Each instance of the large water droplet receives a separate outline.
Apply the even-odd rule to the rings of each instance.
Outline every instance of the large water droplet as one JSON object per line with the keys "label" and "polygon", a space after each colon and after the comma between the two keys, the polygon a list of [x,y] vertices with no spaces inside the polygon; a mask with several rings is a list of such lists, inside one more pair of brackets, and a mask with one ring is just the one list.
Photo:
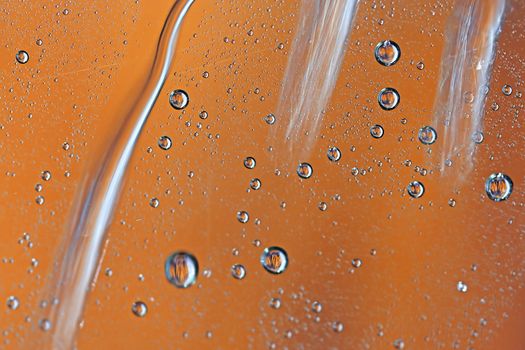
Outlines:
{"label": "large water droplet", "polygon": [[253,169],[256,165],[256,160],[252,157],[246,157],[244,160],[244,166],[248,169]]}
{"label": "large water droplet", "polygon": [[424,126],[419,130],[418,134],[418,138],[420,142],[426,145],[430,145],[434,143],[436,141],[437,137],[437,133],[433,127],[429,126]]}
{"label": "large water droplet", "polygon": [[311,177],[313,173],[313,170],[312,166],[308,163],[300,163],[297,168],[297,173],[301,178],[306,179],[310,178]]}
{"label": "large water droplet", "polygon": [[422,196],[423,195],[425,190],[423,185],[421,182],[417,181],[412,181],[414,182],[409,183],[407,187],[407,190],[410,196],[414,198],[418,198]]}
{"label": "large water droplet", "polygon": [[16,55],[16,59],[18,63],[23,64],[27,63],[29,59],[29,54],[25,51],[23,50],[19,50]]}
{"label": "large water droplet", "polygon": [[185,109],[189,102],[189,97],[187,93],[183,90],[178,89],[173,91],[172,91],[169,97],[169,101],[172,107],[178,110]]}
{"label": "large water droplet", "polygon": [[194,284],[196,281],[198,273],[198,262],[194,256],[185,252],[176,252],[168,257],[165,264],[165,274],[169,282],[179,288],[187,288]]}
{"label": "large water droplet", "polygon": [[395,64],[399,60],[401,52],[398,44],[393,41],[386,40],[377,44],[374,52],[376,60],[381,64],[385,66],[390,66]]}
{"label": "large water droplet", "polygon": [[490,199],[497,202],[506,200],[511,194],[513,189],[513,183],[510,177],[502,173],[495,173],[490,175],[485,184],[485,189],[487,194]]}
{"label": "large water droplet", "polygon": [[370,132],[371,136],[377,139],[381,138],[384,134],[384,130],[382,126],[380,125],[374,125],[370,128]]}
{"label": "large water droplet", "polygon": [[336,162],[340,160],[341,156],[341,151],[336,147],[330,147],[328,150],[327,155],[329,160],[333,162]]}
{"label": "large water droplet", "polygon": [[282,273],[286,270],[288,263],[288,258],[287,254],[285,250],[279,247],[267,247],[263,252],[261,256],[260,261],[263,267],[269,272],[274,274],[278,274]]}
{"label": "large water droplet", "polygon": [[378,102],[381,108],[385,110],[391,110],[395,108],[398,104],[400,100],[400,98],[399,94],[396,89],[390,88],[384,88],[379,92],[378,97]]}

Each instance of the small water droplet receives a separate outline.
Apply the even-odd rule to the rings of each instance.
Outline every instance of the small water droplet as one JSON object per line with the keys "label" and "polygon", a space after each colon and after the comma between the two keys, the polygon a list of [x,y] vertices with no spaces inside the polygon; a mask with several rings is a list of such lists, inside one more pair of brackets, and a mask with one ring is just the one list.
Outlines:
{"label": "small water droplet", "polygon": [[478,131],[477,131],[472,134],[472,141],[476,143],[477,144],[481,144],[483,142],[484,138],[484,134],[482,132]]}
{"label": "small water droplet", "polygon": [[378,139],[384,136],[384,131],[383,126],[375,124],[377,125],[373,125],[370,129],[370,133],[372,137]]}
{"label": "small water droplet", "polygon": [[12,310],[16,310],[19,306],[20,303],[18,298],[14,296],[9,296],[7,300],[7,304],[8,308]]}
{"label": "small water droplet", "polygon": [[322,304],[319,302],[318,301],[314,301],[312,304],[311,308],[313,312],[318,313],[320,313],[322,310]]}
{"label": "small water droplet", "polygon": [[276,119],[275,115],[271,114],[269,114],[264,117],[264,120],[267,124],[272,125],[275,123]]}
{"label": "small water droplet", "polygon": [[51,323],[48,319],[44,318],[39,321],[39,325],[40,329],[44,331],[48,331],[50,330],[52,325]]}
{"label": "small water droplet", "polygon": [[340,160],[341,156],[341,152],[338,147],[332,146],[334,147],[329,147],[327,154],[329,160],[333,162],[336,162]]}
{"label": "small water droplet", "polygon": [[23,64],[27,63],[29,59],[29,54],[25,51],[23,50],[19,50],[16,55],[16,59],[18,63]]}
{"label": "small water droplet", "polygon": [[244,160],[244,166],[249,169],[253,169],[256,165],[256,160],[252,157],[246,157]]}
{"label": "small water droplet", "polygon": [[399,93],[395,89],[387,87],[381,90],[378,95],[378,102],[381,108],[385,110],[391,110],[397,107],[398,103],[399,103],[400,99]]}
{"label": "small water droplet", "polygon": [[352,260],[352,266],[356,268],[359,268],[362,264],[362,260],[358,258],[356,258]]}
{"label": "small water droplet", "polygon": [[38,205],[42,205],[43,204],[45,200],[43,196],[37,196],[35,200],[35,201]]}
{"label": "small water droplet", "polygon": [[398,350],[403,350],[405,348],[405,344],[403,340],[401,339],[395,339],[393,343],[394,348]]}
{"label": "small water droplet", "polygon": [[437,137],[437,133],[433,127],[429,126],[424,126],[419,130],[418,134],[418,138],[420,142],[426,145],[430,145],[434,143],[436,141]]}
{"label": "small water droplet", "polygon": [[240,280],[244,279],[246,275],[246,270],[244,266],[240,264],[236,264],[231,267],[231,273],[234,278]]}
{"label": "small water droplet", "polygon": [[263,267],[269,272],[275,274],[279,274],[283,273],[286,269],[288,264],[288,258],[287,254],[285,250],[279,247],[267,247],[263,252],[261,256],[260,261]]}
{"label": "small water droplet", "polygon": [[147,313],[148,309],[146,304],[144,302],[140,301],[137,301],[132,304],[132,308],[131,309],[134,315],[138,317],[144,317]]}
{"label": "small water droplet", "polygon": [[250,181],[250,188],[254,190],[259,190],[261,186],[262,183],[261,182],[258,178],[255,178]]}
{"label": "small water droplet", "polygon": [[399,60],[401,52],[398,44],[393,41],[386,40],[377,44],[374,51],[375,57],[378,63],[385,66],[390,66],[395,64]]}
{"label": "small water droplet", "polygon": [[198,273],[198,263],[196,258],[191,254],[184,252],[176,252],[168,257],[165,264],[165,274],[169,282],[179,288],[187,288],[194,284],[196,281]]}
{"label": "small water droplet", "polygon": [[238,211],[237,214],[237,220],[242,223],[247,223],[249,220],[249,216],[248,212],[244,211]]}
{"label": "small water droplet", "polygon": [[170,149],[172,145],[172,141],[170,137],[166,136],[161,136],[158,140],[158,145],[161,149],[166,150]]}
{"label": "small water droplet", "polygon": [[169,97],[169,101],[172,107],[178,110],[185,109],[189,102],[189,97],[187,93],[183,90],[178,89],[171,92]]}
{"label": "small water droplet", "polygon": [[149,203],[151,207],[156,208],[159,206],[160,202],[158,199],[159,198],[152,198]]}
{"label": "small water droplet", "polygon": [[420,61],[420,63],[419,61],[416,65],[416,68],[420,70],[423,70],[425,67],[424,63]]}
{"label": "small water droplet", "polygon": [[343,323],[339,321],[336,321],[332,323],[332,328],[335,332],[339,333],[343,332],[344,328],[344,327]]}
{"label": "small water droplet", "polygon": [[313,170],[312,166],[308,163],[300,163],[297,168],[297,173],[301,178],[306,179],[310,178],[311,177],[313,173]]}
{"label": "small water droplet", "polygon": [[424,194],[425,188],[424,190],[424,186],[421,182],[417,181],[413,181],[407,186],[407,190],[410,196],[414,198],[418,198],[422,196]]}
{"label": "small water droplet", "polygon": [[513,90],[511,86],[506,84],[502,87],[502,91],[504,95],[509,96],[511,95]]}
{"label": "small water droplet", "polygon": [[486,192],[489,198],[494,201],[497,202],[506,200],[511,194],[513,189],[513,182],[510,177],[502,173],[494,173],[489,176],[486,182],[485,187]]}
{"label": "small water droplet", "polygon": [[41,178],[45,181],[49,181],[51,178],[51,172],[47,170],[46,170],[42,172]]}
{"label": "small water droplet", "polygon": [[281,306],[281,300],[278,298],[272,298],[269,303],[270,307],[274,308],[275,309],[279,309]]}
{"label": "small water droplet", "polygon": [[326,202],[320,202],[318,207],[321,211],[325,211],[327,210],[327,206],[328,206]]}
{"label": "small water droplet", "polygon": [[466,293],[468,290],[468,286],[462,281],[458,281],[457,285],[457,289],[459,292]]}

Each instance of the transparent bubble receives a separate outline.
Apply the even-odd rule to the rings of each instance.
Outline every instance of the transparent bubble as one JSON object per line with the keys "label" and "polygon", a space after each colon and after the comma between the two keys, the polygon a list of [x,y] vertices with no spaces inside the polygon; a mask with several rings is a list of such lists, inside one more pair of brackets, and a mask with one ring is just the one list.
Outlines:
{"label": "transparent bubble", "polygon": [[269,272],[275,274],[279,274],[283,273],[286,269],[288,264],[288,258],[287,254],[285,250],[279,247],[267,247],[263,252],[261,256],[260,261],[263,267]]}
{"label": "transparent bubble", "polygon": [[187,93],[183,90],[178,89],[173,91],[172,91],[169,97],[169,101],[172,107],[178,110],[185,109],[189,102],[189,97]]}
{"label": "transparent bubble", "polygon": [[472,134],[472,141],[476,143],[476,144],[480,144],[482,143],[484,139],[484,135],[483,132],[477,131]]}
{"label": "transparent bubble", "polygon": [[397,107],[398,103],[399,103],[400,99],[399,93],[395,89],[391,88],[384,88],[379,92],[378,97],[378,102],[381,108],[385,110],[391,110]]}
{"label": "transparent bubble", "polygon": [[377,62],[385,66],[390,66],[395,64],[399,60],[401,52],[398,44],[393,41],[386,40],[377,44],[374,51]]}
{"label": "transparent bubble", "polygon": [[336,147],[330,147],[328,150],[327,155],[329,160],[333,162],[336,162],[340,160],[341,156],[341,151]]}
{"label": "transparent bubble", "polygon": [[132,308],[131,309],[134,315],[138,317],[143,317],[147,314],[148,310],[147,306],[144,302],[140,301],[137,301],[132,304]]}
{"label": "transparent bubble", "polygon": [[194,284],[196,281],[198,273],[198,263],[196,258],[191,254],[184,252],[176,252],[168,257],[165,264],[165,271],[166,277],[170,283],[174,285],[178,288],[187,288]]}
{"label": "transparent bubble", "polygon": [[506,84],[502,87],[502,91],[504,95],[509,96],[511,95],[513,90],[511,86]]}
{"label": "transparent bubble", "polygon": [[418,138],[420,142],[426,145],[432,145],[430,144],[436,143],[435,142],[437,138],[437,133],[433,127],[429,126],[424,126],[419,130],[418,134]]}
{"label": "transparent bubble", "polygon": [[468,287],[467,284],[466,284],[462,281],[458,281],[457,285],[457,289],[459,292],[466,293],[468,291]]}
{"label": "transparent bubble", "polygon": [[260,180],[261,179],[255,178],[250,181],[250,188],[254,190],[259,190],[262,184]]}
{"label": "transparent bubble", "polygon": [[149,203],[151,207],[156,208],[159,206],[160,202],[157,198],[152,198]]}
{"label": "transparent bubble", "polygon": [[249,216],[248,212],[244,211],[238,211],[237,214],[237,220],[242,223],[247,223],[249,220]]}
{"label": "transparent bubble", "polygon": [[172,145],[172,141],[170,137],[166,136],[161,136],[158,140],[158,145],[161,149],[166,150],[170,149]]}
{"label": "transparent bubble", "polygon": [[308,163],[300,163],[297,168],[297,173],[301,178],[306,179],[310,178],[311,177],[313,173],[313,170],[312,166]]}
{"label": "transparent bubble", "polygon": [[502,173],[492,173],[488,178],[485,185],[485,189],[487,194],[490,199],[496,202],[503,201],[507,199],[511,195],[513,188],[513,182],[510,177]]}
{"label": "transparent bubble", "polygon": [[19,50],[16,55],[16,59],[18,63],[23,64],[27,63],[29,59],[29,54],[25,51],[23,50]]}
{"label": "transparent bubble", "polygon": [[41,178],[45,181],[49,181],[51,178],[51,172],[47,170],[46,170],[42,172]]}
{"label": "transparent bubble", "polygon": [[371,136],[377,139],[381,138],[384,134],[384,130],[382,126],[375,124],[377,125],[373,125],[370,129],[370,132]]}
{"label": "transparent bubble", "polygon": [[272,125],[275,123],[276,119],[275,115],[271,114],[269,114],[264,117],[264,120],[267,124]]}
{"label": "transparent bubble", "polygon": [[8,308],[12,310],[16,310],[19,306],[20,303],[18,298],[14,296],[9,296],[7,300],[7,304]]}
{"label": "transparent bubble", "polygon": [[338,332],[336,333],[341,333],[344,329],[344,325],[343,323],[339,321],[336,321],[332,323],[332,327],[333,331]]}
{"label": "transparent bubble", "polygon": [[422,196],[424,194],[425,188],[424,190],[424,186],[421,182],[417,181],[413,181],[407,186],[407,190],[410,196],[414,198],[418,198]]}
{"label": "transparent bubble", "polygon": [[252,157],[246,157],[244,160],[244,166],[249,169],[253,169],[256,165],[256,160]]}
{"label": "transparent bubble", "polygon": [[244,266],[240,264],[236,264],[231,267],[231,273],[234,278],[240,280],[244,279],[246,275],[246,270]]}

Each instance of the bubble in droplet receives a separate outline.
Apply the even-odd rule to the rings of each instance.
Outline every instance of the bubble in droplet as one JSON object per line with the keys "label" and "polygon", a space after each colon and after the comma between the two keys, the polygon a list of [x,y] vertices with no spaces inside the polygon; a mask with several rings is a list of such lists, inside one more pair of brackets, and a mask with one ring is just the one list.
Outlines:
{"label": "bubble in droplet", "polygon": [[400,100],[400,98],[399,94],[396,89],[390,88],[384,88],[379,92],[378,97],[378,102],[381,108],[385,110],[391,110],[395,108],[398,104]]}
{"label": "bubble in droplet", "polygon": [[7,300],[7,304],[8,308],[12,310],[16,310],[19,306],[20,303],[18,298],[14,296],[9,296]]}
{"label": "bubble in droplet", "polygon": [[322,304],[319,302],[318,301],[314,301],[312,304],[311,308],[313,312],[318,313],[320,313],[322,310]]}
{"label": "bubble in droplet", "polygon": [[409,183],[407,187],[407,190],[410,196],[414,198],[418,198],[422,196],[424,194],[425,188],[424,190],[424,186],[421,182],[417,181],[412,181],[414,182]]}
{"label": "bubble in droplet", "polygon": [[403,340],[401,339],[395,339],[393,343],[394,348],[398,350],[403,350],[405,348],[405,344]]}
{"label": "bubble in droplet", "polygon": [[279,309],[281,305],[281,300],[278,298],[272,298],[269,303],[270,307],[274,308],[275,309]]}
{"label": "bubble in droplet", "polygon": [[301,178],[306,179],[310,178],[311,177],[313,173],[313,170],[312,166],[308,163],[300,163],[297,168],[297,173]]}
{"label": "bubble in droplet", "polygon": [[41,178],[45,181],[49,181],[51,178],[51,172],[47,170],[46,170],[42,172]]}
{"label": "bubble in droplet", "polygon": [[236,264],[231,267],[231,273],[234,278],[240,280],[244,279],[244,278],[246,275],[246,270],[244,266],[240,264]]}
{"label": "bubble in droplet", "polygon": [[256,160],[252,157],[246,157],[244,160],[244,166],[249,169],[253,169],[256,165]]}
{"label": "bubble in droplet", "polygon": [[276,119],[275,115],[271,114],[269,114],[264,117],[264,120],[267,124],[272,125],[275,123]]}
{"label": "bubble in droplet", "polygon": [[238,211],[237,214],[237,220],[242,223],[247,223],[249,220],[249,216],[248,212],[244,211]]}
{"label": "bubble in droplet", "polygon": [[384,134],[384,130],[382,126],[375,124],[377,125],[373,125],[370,129],[370,132],[371,136],[377,139],[381,138]]}
{"label": "bubble in droplet", "polygon": [[473,133],[471,138],[473,139],[471,140],[477,144],[481,144],[483,142],[484,138],[484,134],[481,132],[479,131],[477,131]]}
{"label": "bubble in droplet", "polygon": [[261,256],[260,261],[263,267],[269,272],[275,274],[279,274],[283,273],[286,269],[288,264],[288,258],[287,254],[285,250],[279,247],[267,247],[263,252]]}
{"label": "bubble in droplet", "polygon": [[169,282],[179,288],[187,288],[194,284],[196,281],[198,273],[198,263],[196,258],[191,254],[184,252],[176,252],[168,257],[165,264],[165,274]]}
{"label": "bubble in droplet", "polygon": [[18,63],[23,64],[27,63],[29,59],[29,54],[25,51],[23,50],[19,50],[16,55],[16,59]]}
{"label": "bubble in droplet", "polygon": [[259,190],[262,184],[260,180],[261,179],[255,178],[250,181],[250,188],[254,190]]}
{"label": "bubble in droplet", "polygon": [[341,152],[338,147],[332,146],[334,147],[329,147],[327,154],[328,159],[333,162],[336,162],[340,160],[341,156]]}
{"label": "bubble in droplet", "polygon": [[144,302],[140,301],[137,301],[132,304],[132,308],[131,309],[133,314],[138,317],[143,317],[147,314],[148,310],[147,306]]}
{"label": "bubble in droplet", "polygon": [[419,130],[418,134],[418,138],[420,142],[426,145],[430,145],[434,143],[436,141],[437,137],[437,133],[433,127],[429,126],[424,126]]}
{"label": "bubble in droplet", "polygon": [[178,110],[185,109],[189,102],[189,97],[187,93],[183,90],[178,89],[173,91],[172,91],[169,96],[169,101],[172,107]]}
{"label": "bubble in droplet", "polygon": [[485,189],[487,194],[490,199],[496,202],[503,201],[507,199],[511,195],[513,188],[513,182],[510,177],[502,173],[492,173],[488,178],[485,185]]}
{"label": "bubble in droplet", "polygon": [[152,198],[149,203],[151,207],[156,208],[159,206],[160,202],[158,199],[159,198]]}
{"label": "bubble in droplet", "polygon": [[504,95],[509,96],[511,95],[513,90],[511,86],[506,84],[502,87],[502,91]]}
{"label": "bubble in droplet", "polygon": [[172,141],[170,137],[166,136],[161,136],[158,140],[158,145],[161,149],[166,150],[170,149],[172,145]]}
{"label": "bubble in droplet", "polygon": [[467,284],[466,284],[462,281],[458,281],[457,285],[457,289],[459,292],[466,293],[468,291],[468,287]]}
{"label": "bubble in droplet", "polygon": [[52,325],[50,321],[48,319],[44,318],[39,321],[39,326],[41,330],[45,331],[49,331],[51,329]]}
{"label": "bubble in droplet", "polygon": [[332,328],[335,332],[340,333],[344,330],[344,325],[343,323],[339,321],[336,321],[332,323]]}
{"label": "bubble in droplet", "polygon": [[377,62],[385,66],[389,66],[393,65],[397,62],[400,57],[401,52],[399,46],[394,41],[386,40],[377,44],[374,51]]}

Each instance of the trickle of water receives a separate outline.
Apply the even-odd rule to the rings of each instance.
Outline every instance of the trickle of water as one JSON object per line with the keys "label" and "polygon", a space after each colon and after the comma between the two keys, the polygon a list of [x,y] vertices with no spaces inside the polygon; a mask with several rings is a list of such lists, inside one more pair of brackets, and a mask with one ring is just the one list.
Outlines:
{"label": "trickle of water", "polygon": [[370,129],[370,133],[372,137],[377,139],[382,138],[384,134],[384,130],[382,126],[375,124],[377,125],[373,125]]}
{"label": "trickle of water", "polygon": [[145,317],[148,311],[147,305],[143,302],[141,301],[137,301],[132,304],[131,310],[134,315],[138,317]]}
{"label": "trickle of water", "polygon": [[385,110],[391,110],[397,107],[398,103],[399,103],[400,99],[399,93],[395,89],[387,87],[381,90],[378,95],[378,102],[381,108]]}
{"label": "trickle of water", "polygon": [[499,202],[508,199],[512,192],[513,188],[513,182],[509,176],[505,174],[501,173],[492,173],[486,181],[485,188],[488,197],[495,202]]}
{"label": "trickle of water", "polygon": [[327,156],[330,161],[335,162],[339,161],[341,157],[341,152],[338,148],[334,146],[335,147],[331,147],[328,149]]}
{"label": "trickle of water", "polygon": [[172,145],[172,142],[170,137],[166,136],[161,136],[158,140],[158,145],[161,149],[166,150],[170,149]]}
{"label": "trickle of water", "polygon": [[236,264],[231,267],[231,275],[236,279],[241,280],[245,278],[246,274],[246,270],[244,266],[240,264]]}
{"label": "trickle of water", "polygon": [[424,190],[424,186],[421,182],[417,181],[412,181],[414,182],[409,183],[407,187],[407,191],[411,197],[416,198],[417,198],[421,197],[424,193],[425,189]]}
{"label": "trickle of water", "polygon": [[297,168],[297,173],[299,176],[300,177],[304,179],[307,179],[311,177],[313,173],[313,169],[311,165],[308,163],[300,163]]}
{"label": "trickle of water", "polygon": [[169,101],[172,107],[178,110],[180,110],[186,108],[189,103],[189,97],[187,93],[183,90],[179,89],[172,91],[169,96]]}
{"label": "trickle of water", "polygon": [[418,138],[420,142],[426,145],[430,145],[434,143],[436,141],[437,137],[437,133],[433,127],[429,126],[424,126],[419,130],[418,134]]}
{"label": "trickle of water", "polygon": [[253,169],[256,165],[256,160],[252,157],[246,157],[244,160],[244,166],[248,169]]}
{"label": "trickle of water", "polygon": [[260,261],[265,270],[271,273],[275,274],[279,274],[283,273],[286,269],[288,265],[288,258],[287,254],[285,250],[279,247],[267,247],[263,252],[261,256]]}
{"label": "trickle of water", "polygon": [[165,273],[167,280],[178,288],[187,288],[194,284],[196,281],[199,269],[197,259],[192,254],[185,252],[176,252],[168,257],[165,263]]}
{"label": "trickle of water", "polygon": [[385,40],[377,44],[377,45],[374,51],[375,57],[378,63],[385,66],[390,66],[395,64],[399,60],[401,53],[400,49],[397,43],[389,40]]}
{"label": "trickle of water", "polygon": [[17,52],[16,56],[15,56],[18,63],[23,64],[27,63],[29,59],[29,55],[26,51],[22,50],[21,50]]}

